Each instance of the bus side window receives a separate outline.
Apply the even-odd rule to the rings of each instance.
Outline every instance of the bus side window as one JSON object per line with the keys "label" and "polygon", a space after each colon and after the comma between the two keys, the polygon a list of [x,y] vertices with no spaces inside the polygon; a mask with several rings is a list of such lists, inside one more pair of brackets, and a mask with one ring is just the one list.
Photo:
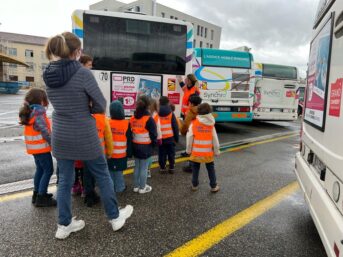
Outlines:
{"label": "bus side window", "polygon": [[334,31],[335,36],[337,39],[343,36],[343,10],[338,17],[335,24],[335,33]]}

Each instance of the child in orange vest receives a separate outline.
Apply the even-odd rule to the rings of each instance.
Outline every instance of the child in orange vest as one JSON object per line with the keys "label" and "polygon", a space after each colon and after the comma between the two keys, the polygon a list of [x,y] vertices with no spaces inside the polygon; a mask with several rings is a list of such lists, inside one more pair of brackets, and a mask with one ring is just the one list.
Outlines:
{"label": "child in orange vest", "polygon": [[[101,144],[103,148],[105,154],[107,158],[111,158],[112,153],[113,149],[112,135],[110,127],[109,122],[104,113],[100,114],[93,114],[96,123],[96,127],[98,131],[98,136]],[[86,165],[85,167],[84,172],[84,184],[85,198],[84,202],[88,207],[92,207],[95,204],[100,200],[99,196],[95,193],[95,179],[88,170]]]}
{"label": "child in orange vest", "polygon": [[179,129],[176,118],[174,114],[171,109],[169,99],[165,96],[161,96],[159,103],[160,103],[159,114],[161,126],[162,139],[162,143],[159,147],[159,164],[161,173],[166,173],[166,165],[167,157],[169,164],[169,168],[168,172],[172,174],[174,173],[175,163],[175,143],[177,143],[179,139]]}
{"label": "child in orange vest", "polygon": [[53,162],[51,154],[51,127],[49,119],[47,118],[45,109],[48,105],[48,100],[45,91],[38,89],[32,89],[25,95],[24,103],[19,112],[20,124],[25,126],[24,131],[25,142],[27,151],[28,154],[32,154],[34,158],[36,166],[36,170],[34,178],[34,189],[32,199],[32,203],[37,207],[44,207],[55,206],[57,205],[56,200],[52,198],[52,194],[48,194],[47,192],[50,179],[53,173]]}
{"label": "child in orange vest", "polygon": [[[162,143],[162,137],[161,130],[160,119],[158,115],[158,105],[156,100],[154,99],[150,99],[150,111],[151,115],[155,122],[157,130],[157,139],[158,145],[161,145]],[[151,173],[152,157],[150,157],[149,160],[148,169],[148,173],[147,177],[149,178],[151,177]]]}
{"label": "child in orange vest", "polygon": [[198,106],[198,114],[195,120],[193,120],[188,130],[186,137],[186,152],[191,155],[190,158],[190,162],[192,169],[192,190],[195,191],[198,189],[199,182],[198,178],[199,176],[200,164],[205,163],[207,169],[210,182],[211,192],[215,193],[219,191],[219,186],[217,185],[214,164],[214,156],[218,156],[220,153],[219,146],[219,142],[215,128],[215,119],[211,113],[212,109],[210,105],[206,103],[203,103]]}
{"label": "child in orange vest", "polygon": [[130,122],[133,138],[133,154],[135,158],[134,179],[134,187],[133,191],[142,194],[150,192],[152,189],[152,187],[146,184],[149,159],[152,155],[153,151],[153,147],[157,144],[157,132],[156,125],[148,109],[150,104],[148,96],[142,95],[144,96],[140,96],[136,104],[136,109],[134,114],[135,115],[131,117]]}
{"label": "child in orange vest", "polygon": [[127,169],[127,159],[132,156],[132,137],[131,128],[128,120],[125,119],[125,115],[122,103],[117,100],[111,103],[109,109],[111,118],[109,122],[111,128],[113,141],[113,150],[112,155],[110,159],[108,159],[108,165],[111,177],[113,181],[114,185],[115,192],[121,192],[125,191],[126,187],[124,178],[123,171]]}

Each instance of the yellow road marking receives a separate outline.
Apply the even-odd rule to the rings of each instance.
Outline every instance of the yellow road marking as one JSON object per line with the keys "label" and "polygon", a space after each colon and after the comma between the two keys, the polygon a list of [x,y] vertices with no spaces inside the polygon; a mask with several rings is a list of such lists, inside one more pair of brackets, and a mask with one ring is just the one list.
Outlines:
{"label": "yellow road marking", "polygon": [[211,248],[222,240],[251,222],[279,203],[288,196],[294,193],[299,187],[298,182],[293,182],[285,187],[262,200],[254,204],[248,208],[242,211],[195,238],[189,241],[182,246],[169,253],[164,257],[193,257],[198,256],[202,254]]}
{"label": "yellow road marking", "polygon": [[[231,152],[241,150],[250,147],[258,145],[277,141],[285,139],[299,135],[297,134],[299,133],[295,133],[293,134],[276,138],[272,139],[265,140],[253,143],[250,143],[242,146],[230,148],[223,151],[221,152]],[[32,194],[32,190],[21,192],[2,196],[0,196],[0,203],[25,197],[33,195]],[[179,163],[184,162],[189,160],[189,157],[183,157],[175,160],[176,163]],[[134,169],[132,168],[131,168],[124,171],[123,174],[126,175],[132,174]],[[159,166],[158,163],[154,163],[153,165],[152,163],[152,168],[156,168]]]}
{"label": "yellow road marking", "polygon": [[[0,203],[8,201],[15,200],[21,198],[32,196],[32,190],[28,190],[30,191],[25,191],[17,193],[1,196],[0,197]],[[49,186],[49,192],[55,192],[56,190],[56,185],[51,185],[53,186]]]}

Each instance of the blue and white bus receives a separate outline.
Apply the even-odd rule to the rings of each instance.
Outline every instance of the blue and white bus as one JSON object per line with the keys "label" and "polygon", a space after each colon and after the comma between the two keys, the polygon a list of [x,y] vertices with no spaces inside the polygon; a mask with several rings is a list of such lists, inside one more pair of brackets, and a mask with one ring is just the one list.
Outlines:
{"label": "blue and white bus", "polygon": [[247,52],[204,48],[195,48],[193,55],[193,71],[200,84],[200,90],[203,101],[209,103],[212,107],[215,114],[217,122],[250,122],[253,118],[253,105],[255,81],[255,72],[253,64],[253,57],[251,53]]}

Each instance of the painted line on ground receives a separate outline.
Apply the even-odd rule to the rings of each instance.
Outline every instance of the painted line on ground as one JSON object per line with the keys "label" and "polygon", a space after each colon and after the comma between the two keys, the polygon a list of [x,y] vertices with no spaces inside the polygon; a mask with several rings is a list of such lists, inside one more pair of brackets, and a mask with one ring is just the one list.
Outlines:
{"label": "painted line on ground", "polygon": [[257,202],[251,206],[222,222],[204,233],[189,241],[180,247],[165,256],[166,257],[193,257],[198,256],[210,249],[221,241],[248,224],[278,204],[287,197],[296,192],[299,188],[298,182],[293,182],[278,191],[267,197]]}
{"label": "painted line on ground", "polygon": [[[235,143],[232,147],[228,146],[224,146],[224,151],[223,149],[221,153],[238,151],[247,148],[259,145],[273,142],[282,140],[293,137],[298,136],[298,133],[294,133],[283,136],[251,143],[245,143],[241,146],[236,146]],[[32,184],[30,190],[26,190],[29,188],[24,188],[25,191],[20,190],[20,192],[18,192],[19,190],[8,193],[1,195],[0,196],[0,203],[11,200],[24,197],[32,194]],[[189,160],[189,157],[182,157],[175,160],[176,163],[180,163],[185,162]],[[126,170],[122,173],[125,175],[133,174],[134,170],[133,168],[130,168]],[[152,167],[154,169],[159,167],[158,163],[154,163],[153,162]],[[21,182],[15,182],[13,183],[9,183],[12,184],[17,184]],[[2,185],[2,187],[6,187],[6,183],[5,185]],[[28,193],[28,195],[24,195],[23,193]],[[18,195],[18,197],[15,196]],[[1,190],[1,185],[0,188]]]}

